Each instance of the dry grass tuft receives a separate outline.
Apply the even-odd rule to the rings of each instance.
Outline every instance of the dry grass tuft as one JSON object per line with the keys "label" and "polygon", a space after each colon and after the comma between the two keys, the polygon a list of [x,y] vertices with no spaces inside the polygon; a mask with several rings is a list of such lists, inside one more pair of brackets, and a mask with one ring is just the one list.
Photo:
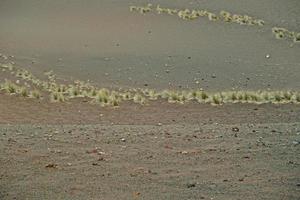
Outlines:
{"label": "dry grass tuft", "polygon": [[6,80],[2,87],[6,92],[12,94],[16,94],[19,87],[19,86],[15,84],[10,81]]}
{"label": "dry grass tuft", "polygon": [[31,91],[30,93],[30,97],[34,98],[39,99],[41,98],[41,94],[40,91],[39,91],[35,89],[36,90]]}

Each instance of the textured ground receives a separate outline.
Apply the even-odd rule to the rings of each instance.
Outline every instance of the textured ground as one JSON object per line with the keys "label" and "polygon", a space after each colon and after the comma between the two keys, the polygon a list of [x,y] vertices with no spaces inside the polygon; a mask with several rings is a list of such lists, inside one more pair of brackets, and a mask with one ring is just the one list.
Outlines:
{"label": "textured ground", "polygon": [[233,105],[217,106],[193,104],[179,105],[157,102],[147,106],[138,106],[131,104],[123,105],[119,108],[104,108],[79,101],[65,104],[57,104],[42,102],[1,94],[0,133],[0,199],[156,199],[288,199],[286,200],[299,199],[300,193],[300,167],[299,158],[300,126],[299,122],[300,107],[293,105]]}
{"label": "textured ground", "polygon": [[278,199],[297,200],[300,194],[299,164],[299,146],[300,123],[262,124],[248,124],[228,125],[216,124],[204,125],[200,123],[196,125],[187,125],[183,124],[155,126],[151,125],[78,125],[44,126],[22,125],[16,126],[2,125],[0,138],[1,154],[0,195],[1,199],[169,199]]}

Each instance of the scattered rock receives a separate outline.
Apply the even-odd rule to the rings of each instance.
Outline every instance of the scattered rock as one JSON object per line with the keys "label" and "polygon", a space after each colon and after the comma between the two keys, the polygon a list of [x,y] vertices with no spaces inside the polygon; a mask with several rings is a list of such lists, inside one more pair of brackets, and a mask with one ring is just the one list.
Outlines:
{"label": "scattered rock", "polygon": [[239,132],[239,128],[237,127],[233,127],[232,130],[234,132]]}
{"label": "scattered rock", "polygon": [[105,158],[103,157],[99,157],[98,161],[105,161]]}
{"label": "scattered rock", "polygon": [[99,164],[94,162],[94,163],[91,164],[94,166],[99,166]]}
{"label": "scattered rock", "polygon": [[187,183],[186,187],[189,188],[191,188],[196,187],[196,183],[192,182],[194,183]]}
{"label": "scattered rock", "polygon": [[44,167],[49,168],[57,168],[58,165],[53,163],[49,163],[51,164],[48,164]]}
{"label": "scattered rock", "polygon": [[141,193],[139,192],[134,192],[133,194],[135,197],[140,196]]}

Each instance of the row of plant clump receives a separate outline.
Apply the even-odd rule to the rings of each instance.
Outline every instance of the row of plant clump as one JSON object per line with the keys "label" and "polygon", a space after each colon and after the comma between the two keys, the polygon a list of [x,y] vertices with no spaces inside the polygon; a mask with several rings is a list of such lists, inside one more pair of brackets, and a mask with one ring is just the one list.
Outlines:
{"label": "row of plant clump", "polygon": [[236,23],[242,25],[255,25],[262,26],[266,23],[263,20],[254,18],[254,17],[246,15],[234,14],[223,10],[218,13],[214,13],[207,10],[199,9],[193,9],[191,10],[186,8],[184,9],[178,9],[164,8],[159,5],[155,6],[151,4],[147,4],[146,6],[130,6],[130,11],[135,11],[141,13],[141,14],[145,14],[152,11],[156,11],[159,14],[165,14],[177,16],[182,19],[187,20],[193,20],[197,19],[201,17],[204,17],[211,21],[220,21]]}
{"label": "row of plant clump", "polygon": [[202,90],[181,90],[183,91],[169,90],[158,91],[151,89],[122,89],[112,90],[105,88],[98,88],[87,82],[81,81],[75,81],[71,84],[67,84],[57,83],[56,76],[51,71],[46,73],[46,80],[39,79],[27,70],[13,66],[12,64],[0,64],[0,68],[8,70],[13,75],[17,78],[17,81],[5,80],[5,82],[0,85],[0,90],[10,94],[15,94],[31,98],[43,98],[48,99],[52,102],[64,102],[76,98],[89,98],[91,103],[99,104],[102,106],[119,106],[121,102],[130,101],[144,105],[151,101],[157,100],[159,99],[166,100],[171,103],[176,103],[183,104],[192,101],[202,103],[206,103],[214,105],[220,105],[228,103],[249,103],[258,104],[269,103],[282,104],[293,103],[297,104],[300,103],[300,93],[296,91],[234,91],[212,92],[206,92]]}
{"label": "row of plant clump", "polygon": [[[232,13],[231,12],[222,10],[218,13],[211,12],[207,10],[203,9],[180,9],[164,8],[159,5],[154,6],[150,3],[145,6],[130,6],[130,12],[138,12],[144,14],[151,12],[156,11],[157,14],[166,14],[176,16],[184,20],[194,20],[202,17],[206,18],[210,21],[216,22],[221,21],[228,23],[233,23],[242,25],[257,26],[265,26],[265,21],[261,19],[258,19],[252,16]],[[272,32],[277,39],[290,39],[295,42],[300,42],[300,32],[290,31],[284,28],[273,27]]]}
{"label": "row of plant clump", "polygon": [[285,28],[277,27],[273,27],[272,29],[272,33],[274,34],[277,39],[289,39],[294,41],[295,43],[300,42],[300,33],[298,32],[291,31]]}

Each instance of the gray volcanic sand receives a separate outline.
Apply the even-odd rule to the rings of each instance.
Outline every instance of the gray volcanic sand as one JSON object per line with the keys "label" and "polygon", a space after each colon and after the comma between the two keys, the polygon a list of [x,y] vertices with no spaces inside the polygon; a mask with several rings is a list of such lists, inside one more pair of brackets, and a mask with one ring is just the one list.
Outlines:
{"label": "gray volcanic sand", "polygon": [[[296,0],[241,0],[221,1],[217,0],[195,1],[170,0],[148,1],[141,0],[135,1],[93,0],[87,1],[74,1],[32,0],[28,1],[2,0],[0,6],[0,52],[15,56],[15,62],[37,74],[41,74],[44,70],[52,70],[60,76],[66,79],[92,80],[97,85],[108,87],[142,87],[146,84],[151,88],[197,88],[201,87],[208,90],[228,90],[232,88],[243,89],[300,89],[300,45],[287,40],[278,40],[271,34],[271,28],[277,26],[300,32],[300,2]],[[211,22],[204,18],[193,21],[183,21],[176,16],[160,15],[153,13],[144,15],[129,12],[129,5],[144,5],[149,2],[165,7],[176,8],[205,9],[217,13],[223,9],[238,14],[246,14],[266,21],[266,25],[262,27],[252,26],[243,26],[236,24],[227,24],[223,22]],[[270,58],[265,58],[268,53]]]}

